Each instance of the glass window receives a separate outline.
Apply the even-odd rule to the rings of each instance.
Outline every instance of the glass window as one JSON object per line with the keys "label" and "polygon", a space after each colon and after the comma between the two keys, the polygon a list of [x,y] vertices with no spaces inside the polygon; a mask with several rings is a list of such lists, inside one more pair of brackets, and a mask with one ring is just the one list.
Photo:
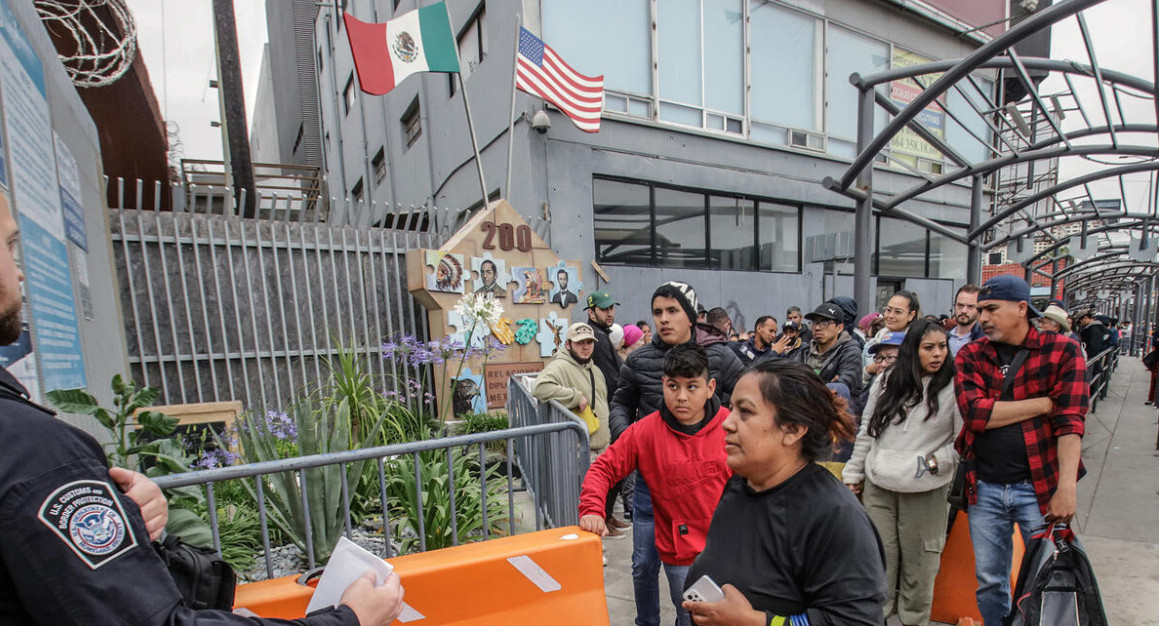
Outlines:
{"label": "glass window", "polygon": [[419,99],[416,97],[408,107],[404,113],[400,121],[402,126],[406,144],[408,148],[412,146],[416,143],[422,132],[420,106]]}
{"label": "glass window", "polygon": [[701,35],[700,0],[666,0],[657,4],[657,14],[659,82],[660,98],[698,106],[702,106],[701,89],[702,72],[701,63]]}
{"label": "glass window", "polygon": [[706,267],[706,216],[705,195],[700,193],[692,193],[660,188],[655,188],[655,206],[656,260],[659,265],[671,267]]}
{"label": "glass window", "polygon": [[710,196],[709,201],[710,228],[709,233],[711,244],[709,266],[715,268],[745,270],[756,269],[756,250],[754,245],[755,223],[755,203],[751,200],[721,196]]}
{"label": "glass window", "polygon": [[881,276],[898,277],[926,277],[926,247],[927,231],[923,228],[907,221],[882,217],[878,222],[877,274]]}
{"label": "glass window", "polygon": [[[605,75],[605,89],[648,95],[652,93],[651,25],[650,4],[648,0],[542,0],[543,39],[570,65],[586,75]],[[593,41],[592,33],[599,33],[598,42]]]}
{"label": "glass window", "polygon": [[[819,131],[820,127],[816,104],[819,99],[819,75],[816,54],[821,22],[805,15],[779,7],[764,0],[752,0],[750,4],[751,80],[750,114],[753,120],[807,130]],[[784,144],[783,131],[779,137],[771,134],[761,140]]]}
{"label": "glass window", "polygon": [[936,278],[966,280],[966,276],[968,260],[968,249],[966,245],[948,238],[938,233],[930,232],[929,257],[930,277]]}
{"label": "glass window", "polygon": [[799,238],[800,208],[761,201],[758,205],[758,244],[760,251],[759,270],[786,272],[800,272]]}
{"label": "glass window", "polygon": [[649,186],[608,180],[594,179],[593,184],[593,209],[597,259],[602,262],[642,265],[652,265],[650,191]]}
{"label": "glass window", "polygon": [[[857,113],[859,92],[849,81],[850,75],[855,72],[866,74],[878,73],[889,68],[890,58],[890,47],[886,43],[863,36],[831,24],[828,33],[826,64],[827,112],[826,116],[827,130],[830,135],[855,141],[857,133]],[[886,113],[875,106],[877,127],[884,126]]]}
{"label": "glass window", "polygon": [[[969,133],[966,128],[988,143],[992,143],[990,131],[983,118],[976,113],[975,108],[984,111],[993,108],[967,80],[959,84],[965,96],[952,89],[947,96],[947,108],[965,124],[965,128],[953,119],[946,119],[946,139],[948,144],[973,163],[977,163],[990,158],[990,151]],[[993,81],[975,77],[975,82],[990,96],[993,89]]]}
{"label": "glass window", "polygon": [[740,115],[744,115],[744,9],[743,0],[704,0],[704,65],[706,69],[704,80],[707,107],[714,110]]}

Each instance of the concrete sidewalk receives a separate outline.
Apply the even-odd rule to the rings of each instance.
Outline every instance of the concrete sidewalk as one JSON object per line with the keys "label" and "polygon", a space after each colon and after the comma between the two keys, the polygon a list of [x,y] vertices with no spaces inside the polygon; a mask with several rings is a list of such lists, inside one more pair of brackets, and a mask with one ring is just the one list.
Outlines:
{"label": "concrete sidewalk", "polygon": [[[1134,626],[1159,625],[1159,457],[1155,453],[1158,411],[1154,406],[1143,406],[1150,376],[1137,358],[1123,357],[1113,377],[1107,397],[1099,402],[1096,411],[1088,416],[1083,444],[1083,460],[1088,474],[1079,482],[1078,497],[1079,510],[1075,527],[1093,563],[1110,624]],[[628,530],[626,538],[604,542],[608,564],[605,570],[605,588],[611,625],[630,626],[634,623],[635,610],[631,572],[632,537]],[[669,600],[665,576],[659,575],[662,624],[674,624],[674,610]],[[895,616],[889,623],[898,624]]]}

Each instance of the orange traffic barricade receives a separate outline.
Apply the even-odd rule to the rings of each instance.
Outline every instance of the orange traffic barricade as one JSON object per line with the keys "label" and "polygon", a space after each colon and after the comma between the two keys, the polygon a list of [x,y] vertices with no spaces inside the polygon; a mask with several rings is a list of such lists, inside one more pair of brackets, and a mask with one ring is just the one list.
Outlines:
{"label": "orange traffic barricade", "polygon": [[[977,583],[974,556],[966,512],[958,511],[941,557],[940,568],[935,583],[930,620],[956,624],[963,618],[971,618],[981,624],[981,617],[976,600]],[[1016,526],[1013,535],[1013,555],[1011,569],[1011,589],[1013,589],[1023,556],[1024,548],[1019,530]]]}
{"label": "orange traffic barricade", "polygon": [[[405,602],[415,613],[403,613],[422,626],[447,625],[477,626],[490,625],[551,624],[560,626],[607,625],[609,621],[603,582],[602,550],[599,537],[575,527],[564,527],[388,559],[399,575],[405,590]],[[294,619],[303,617],[313,591],[312,587],[299,584],[297,576],[239,585],[234,607],[244,607],[260,616]]]}

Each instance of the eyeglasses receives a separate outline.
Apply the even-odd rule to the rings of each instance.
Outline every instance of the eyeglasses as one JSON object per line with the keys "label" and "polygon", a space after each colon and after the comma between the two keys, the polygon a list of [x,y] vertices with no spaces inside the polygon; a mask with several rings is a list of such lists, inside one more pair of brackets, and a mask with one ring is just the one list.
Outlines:
{"label": "eyeglasses", "polygon": [[892,362],[897,361],[897,354],[887,355],[879,355],[874,355],[873,360],[875,363]]}
{"label": "eyeglasses", "polygon": [[884,314],[905,315],[910,311],[897,308],[890,307],[886,306],[888,307],[883,308],[882,313]]}
{"label": "eyeglasses", "polygon": [[812,328],[823,329],[831,325],[835,325],[835,322],[831,320],[810,320],[810,324]]}

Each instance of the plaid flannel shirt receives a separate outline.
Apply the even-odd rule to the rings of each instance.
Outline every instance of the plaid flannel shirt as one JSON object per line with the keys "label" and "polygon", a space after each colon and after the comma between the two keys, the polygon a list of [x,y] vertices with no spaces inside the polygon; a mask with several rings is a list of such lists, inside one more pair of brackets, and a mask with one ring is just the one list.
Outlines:
{"label": "plaid flannel shirt", "polygon": [[[1059,468],[1057,438],[1069,434],[1083,435],[1085,418],[1089,405],[1089,389],[1086,379],[1086,366],[1081,348],[1075,340],[1056,333],[1039,333],[1032,325],[1023,345],[1029,351],[1025,362],[1015,376],[1012,389],[1013,401],[1050,396],[1055,406],[1051,414],[1021,421],[1032,480],[1040,507],[1044,514],[1058,482]],[[964,426],[955,443],[955,447],[964,460],[972,459],[975,438],[986,429],[994,404],[1001,397],[1004,380],[996,351],[987,337],[962,347],[956,359],[955,384],[958,404],[964,419]],[[976,473],[971,469],[966,476],[970,504],[976,503]],[[1080,459],[1079,476],[1084,473]]]}

